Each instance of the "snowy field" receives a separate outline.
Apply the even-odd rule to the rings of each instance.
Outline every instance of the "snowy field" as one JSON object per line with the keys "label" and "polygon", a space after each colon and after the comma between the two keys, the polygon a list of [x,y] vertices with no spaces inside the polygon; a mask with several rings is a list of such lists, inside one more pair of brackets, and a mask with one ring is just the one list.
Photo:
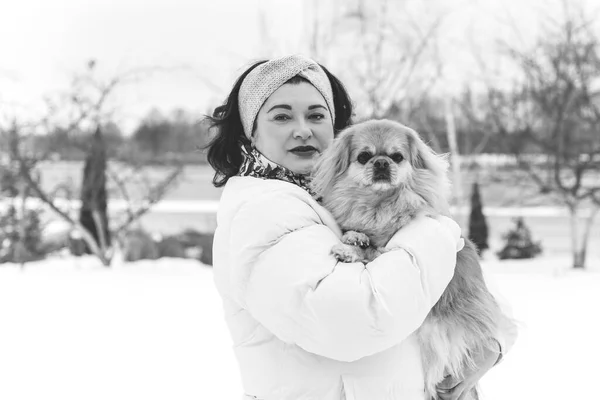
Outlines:
{"label": "snowy field", "polygon": [[[0,400],[158,400],[239,399],[242,391],[228,333],[221,314],[221,303],[212,282],[212,270],[194,261],[168,259],[117,265],[111,270],[102,268],[92,258],[53,258],[29,264],[22,270],[16,265],[0,265]],[[481,382],[486,400],[585,399],[597,398],[596,383],[600,353],[600,257],[594,256],[590,263],[593,271],[579,272],[566,270],[569,260],[566,256],[524,261],[499,262],[491,259],[485,262],[485,268],[491,272],[504,295],[512,304],[515,316],[522,324],[520,338],[501,364],[494,368]]]}

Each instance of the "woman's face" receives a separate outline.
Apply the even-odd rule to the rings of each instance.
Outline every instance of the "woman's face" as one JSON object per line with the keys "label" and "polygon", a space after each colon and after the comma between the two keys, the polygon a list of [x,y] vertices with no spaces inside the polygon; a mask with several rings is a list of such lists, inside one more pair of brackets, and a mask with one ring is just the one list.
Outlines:
{"label": "woman's face", "polygon": [[256,130],[253,136],[254,145],[260,152],[270,160],[296,173],[303,174],[309,173],[320,154],[332,143],[334,136],[333,124],[329,110],[323,97],[317,89],[306,81],[296,84],[285,83],[271,95],[262,106],[256,118]]}

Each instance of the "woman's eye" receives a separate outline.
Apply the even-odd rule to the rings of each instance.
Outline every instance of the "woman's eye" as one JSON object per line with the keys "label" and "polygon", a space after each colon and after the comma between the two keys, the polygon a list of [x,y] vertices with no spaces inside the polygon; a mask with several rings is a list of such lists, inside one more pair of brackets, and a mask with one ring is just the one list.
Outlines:
{"label": "woman's eye", "polygon": [[405,159],[401,153],[395,153],[391,155],[391,159],[396,163],[399,163]]}
{"label": "woman's eye", "polygon": [[279,121],[285,121],[291,118],[288,115],[284,114],[279,114],[274,117],[274,120]]}
{"label": "woman's eye", "polygon": [[314,120],[318,120],[319,121],[325,118],[326,117],[322,114],[311,114],[309,118]]}
{"label": "woman's eye", "polygon": [[357,160],[358,162],[362,164],[366,164],[372,157],[372,155],[368,152],[362,152],[358,155]]}

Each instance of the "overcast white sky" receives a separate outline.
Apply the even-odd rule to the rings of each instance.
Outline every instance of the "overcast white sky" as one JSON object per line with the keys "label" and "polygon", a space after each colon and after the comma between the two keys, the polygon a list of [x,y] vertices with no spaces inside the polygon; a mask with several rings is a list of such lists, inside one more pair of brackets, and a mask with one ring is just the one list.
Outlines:
{"label": "overcast white sky", "polygon": [[[224,96],[235,78],[250,61],[270,55],[305,52],[308,44],[303,32],[308,13],[328,15],[337,11],[342,0],[91,0],[0,0],[0,107],[21,112],[35,109],[44,95],[66,87],[74,71],[81,71],[88,59],[97,59],[99,72],[109,75],[135,68],[152,66],[177,67],[176,71],[157,75],[139,84],[123,88],[115,96],[123,111],[120,122],[128,129],[153,106],[166,113],[179,106],[194,112],[204,112]],[[506,23],[509,15],[522,26],[531,25],[538,12],[556,6],[559,0],[464,0],[446,1],[408,0],[419,4],[426,14],[428,5],[440,4],[451,12],[445,37],[448,44],[445,49],[449,70],[460,71],[465,64],[468,44],[474,40],[484,48],[492,44],[491,38],[500,31],[508,29]],[[260,34],[261,15],[268,31]],[[333,72],[342,67],[334,63]],[[270,43],[264,43],[265,34]],[[335,60],[335,54],[326,58]]]}

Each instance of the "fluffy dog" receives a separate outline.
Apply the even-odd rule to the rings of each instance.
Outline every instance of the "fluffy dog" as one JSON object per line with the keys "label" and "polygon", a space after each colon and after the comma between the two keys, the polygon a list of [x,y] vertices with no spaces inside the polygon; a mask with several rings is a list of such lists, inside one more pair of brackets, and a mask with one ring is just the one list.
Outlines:
{"label": "fluffy dog", "polygon": [[[412,129],[390,120],[373,120],[355,125],[345,130],[323,154],[315,166],[311,186],[326,208],[331,212],[344,232],[343,244],[331,250],[343,262],[370,261],[379,254],[394,234],[418,214],[449,215],[450,182],[447,177],[448,163],[445,158],[434,153]],[[497,350],[497,344],[494,338],[501,312],[497,303],[486,287],[474,245],[467,240],[465,246],[458,254],[454,277],[417,332],[420,343],[424,370],[426,391],[431,398],[437,398],[435,387],[448,375],[459,377],[464,367],[473,365],[472,354],[487,347]],[[474,400],[477,396],[475,389],[471,394]]]}

